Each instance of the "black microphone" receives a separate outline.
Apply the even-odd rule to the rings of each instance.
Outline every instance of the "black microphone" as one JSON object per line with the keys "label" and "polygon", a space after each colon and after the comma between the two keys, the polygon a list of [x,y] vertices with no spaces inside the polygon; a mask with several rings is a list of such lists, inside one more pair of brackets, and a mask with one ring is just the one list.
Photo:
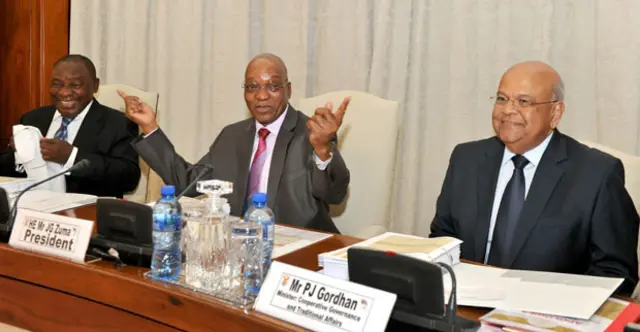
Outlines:
{"label": "black microphone", "polygon": [[190,190],[193,188],[193,187],[204,175],[213,170],[213,166],[212,166],[208,164],[193,164],[188,170],[187,168],[187,172],[191,169],[196,167],[197,166],[206,168],[204,170],[200,172],[192,182],[175,198],[178,200]]}
{"label": "black microphone", "polygon": [[67,173],[81,169],[86,167],[90,165],[90,161],[86,159],[82,159],[69,168],[51,176],[33,184],[21,191],[14,201],[11,209],[9,218],[6,223],[0,225],[0,240],[4,241],[5,234],[7,242],[14,222],[16,217],[17,211],[17,206],[19,201],[23,194],[32,189],[42,184]]}
{"label": "black microphone", "polygon": [[435,263],[447,271],[451,278],[451,292],[449,298],[445,315],[449,324],[455,328],[456,323],[455,318],[456,320],[457,302],[457,284],[455,274],[451,266],[447,264],[440,262]]}

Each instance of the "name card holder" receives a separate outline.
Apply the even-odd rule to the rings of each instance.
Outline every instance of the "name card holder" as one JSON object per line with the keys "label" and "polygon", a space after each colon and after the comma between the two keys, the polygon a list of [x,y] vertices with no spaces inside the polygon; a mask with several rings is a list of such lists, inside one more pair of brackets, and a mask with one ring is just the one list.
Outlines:
{"label": "name card holder", "polygon": [[15,221],[9,242],[12,247],[67,259],[83,264],[93,228],[93,221],[74,218],[53,214],[40,212],[26,209],[18,209]]}
{"label": "name card holder", "polygon": [[396,300],[396,295],[376,289],[347,281],[333,278],[319,273],[274,261],[271,266],[255,303],[255,310],[314,331],[383,332],[386,327]]}

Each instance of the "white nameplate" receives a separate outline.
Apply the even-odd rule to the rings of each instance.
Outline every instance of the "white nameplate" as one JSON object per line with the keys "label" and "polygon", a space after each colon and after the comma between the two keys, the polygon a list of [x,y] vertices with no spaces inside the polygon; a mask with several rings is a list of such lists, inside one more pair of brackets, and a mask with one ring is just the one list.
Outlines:
{"label": "white nameplate", "polygon": [[346,331],[350,332],[373,331],[384,331],[396,300],[397,295],[347,281],[333,278],[319,273],[274,261],[262,286],[255,304],[255,310],[314,331]]}
{"label": "white nameplate", "polygon": [[76,262],[83,263],[93,229],[93,221],[67,217],[25,209],[18,209],[15,221],[9,241],[9,245],[17,248],[70,259]]}

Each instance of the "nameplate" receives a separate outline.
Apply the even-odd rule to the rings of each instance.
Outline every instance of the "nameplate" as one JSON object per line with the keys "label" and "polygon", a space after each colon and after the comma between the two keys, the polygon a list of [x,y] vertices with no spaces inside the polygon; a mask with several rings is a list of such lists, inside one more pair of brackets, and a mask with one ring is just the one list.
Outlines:
{"label": "nameplate", "polygon": [[397,295],[351,282],[333,278],[319,273],[274,261],[262,286],[255,304],[255,310],[314,331],[346,331],[350,332],[373,331],[384,331],[396,300]]}
{"label": "nameplate", "polygon": [[93,221],[79,219],[25,209],[18,209],[15,221],[9,241],[9,245],[13,247],[68,259],[76,262],[83,263],[93,228]]}

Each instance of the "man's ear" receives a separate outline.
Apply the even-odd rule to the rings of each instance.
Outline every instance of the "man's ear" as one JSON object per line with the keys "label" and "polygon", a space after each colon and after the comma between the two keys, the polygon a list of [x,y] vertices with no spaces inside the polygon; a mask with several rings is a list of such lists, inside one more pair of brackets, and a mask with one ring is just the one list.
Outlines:
{"label": "man's ear", "polygon": [[559,101],[555,103],[554,104],[551,110],[551,121],[550,125],[551,129],[556,129],[559,124],[562,117],[564,113],[565,107],[565,105],[563,101]]}

